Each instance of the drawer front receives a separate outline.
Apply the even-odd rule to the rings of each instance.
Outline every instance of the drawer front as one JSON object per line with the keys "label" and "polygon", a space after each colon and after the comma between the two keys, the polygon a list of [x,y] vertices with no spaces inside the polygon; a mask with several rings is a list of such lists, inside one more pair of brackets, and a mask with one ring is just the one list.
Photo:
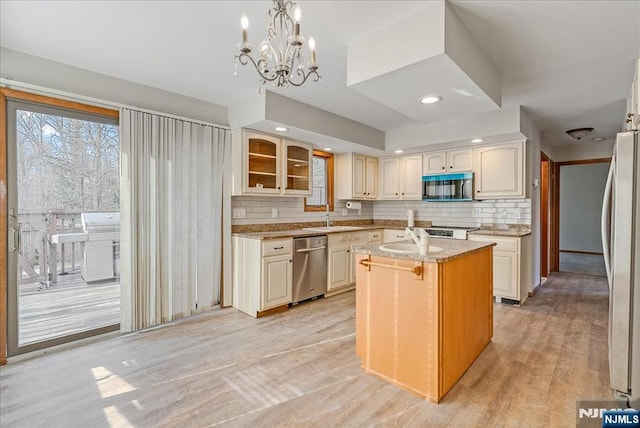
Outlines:
{"label": "drawer front", "polygon": [[494,252],[495,250],[502,251],[519,252],[520,248],[520,238],[503,237],[472,234],[468,236],[468,240],[474,241],[489,242],[494,242],[497,244],[494,248]]}
{"label": "drawer front", "polygon": [[368,242],[372,243],[381,242],[382,242],[382,230],[378,230],[374,231],[369,231]]}
{"label": "drawer front", "polygon": [[364,231],[362,232],[354,232],[332,233],[328,235],[328,243],[329,247],[339,246],[344,245],[362,245],[368,243],[369,236],[369,232]]}
{"label": "drawer front", "polygon": [[282,254],[291,254],[292,250],[292,242],[291,238],[286,240],[269,240],[263,241],[262,248],[262,255],[265,256],[275,255]]}

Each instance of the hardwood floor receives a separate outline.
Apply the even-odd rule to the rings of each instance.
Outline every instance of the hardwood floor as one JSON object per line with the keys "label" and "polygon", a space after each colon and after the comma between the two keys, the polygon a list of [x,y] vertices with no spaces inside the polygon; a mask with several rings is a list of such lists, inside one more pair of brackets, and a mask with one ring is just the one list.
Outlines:
{"label": "hardwood floor", "polygon": [[110,426],[175,427],[244,426],[361,426],[546,427],[575,426],[576,399],[608,398],[607,328],[608,290],[605,278],[562,273],[553,275],[523,307],[494,304],[494,337],[491,343],[438,406],[362,372],[355,354],[355,292],[351,292],[301,305],[285,312],[256,320],[231,308],[188,319],[165,327],[12,359],[0,371],[0,422],[1,426],[93,427]]}

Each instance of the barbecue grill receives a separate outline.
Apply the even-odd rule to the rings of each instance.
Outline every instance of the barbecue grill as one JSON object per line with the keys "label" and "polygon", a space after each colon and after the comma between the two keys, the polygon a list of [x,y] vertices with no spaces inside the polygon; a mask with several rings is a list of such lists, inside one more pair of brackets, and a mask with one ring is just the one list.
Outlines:
{"label": "barbecue grill", "polygon": [[119,276],[119,254],[120,232],[120,216],[119,212],[95,212],[93,213],[81,213],[81,221],[82,229],[86,236],[86,240],[83,244],[83,254],[81,266],[81,272],[83,279],[87,282],[93,282],[114,279]]}

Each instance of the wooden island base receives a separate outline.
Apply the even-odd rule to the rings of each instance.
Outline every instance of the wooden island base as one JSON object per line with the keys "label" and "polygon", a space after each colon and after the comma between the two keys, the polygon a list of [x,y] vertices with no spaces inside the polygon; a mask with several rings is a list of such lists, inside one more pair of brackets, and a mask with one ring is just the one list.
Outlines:
{"label": "wooden island base", "polygon": [[[492,248],[488,247],[441,262],[419,261],[358,253],[356,280],[356,351],[366,372],[406,389],[437,404],[454,385],[491,340],[493,331],[492,272]],[[416,275],[415,265],[421,266],[421,275]],[[366,267],[367,261],[374,264]]]}

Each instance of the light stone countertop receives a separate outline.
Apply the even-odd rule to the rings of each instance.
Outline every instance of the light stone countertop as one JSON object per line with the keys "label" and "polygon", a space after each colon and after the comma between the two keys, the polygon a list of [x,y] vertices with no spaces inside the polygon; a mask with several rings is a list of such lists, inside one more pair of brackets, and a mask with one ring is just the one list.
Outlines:
{"label": "light stone countertop", "polygon": [[521,237],[526,236],[531,234],[531,227],[513,227],[505,228],[493,227],[491,228],[481,228],[481,229],[468,232],[469,235],[499,236],[510,237]]}
{"label": "light stone countertop", "polygon": [[263,240],[282,239],[325,235],[333,233],[352,233],[366,231],[386,229],[384,226],[376,225],[364,225],[360,226],[355,226],[353,230],[316,231],[300,229],[276,231],[257,232],[235,233],[232,234],[233,236]]}
{"label": "light stone countertop", "polygon": [[[442,263],[458,257],[490,247],[497,245],[492,242],[486,242],[462,240],[437,238],[429,238],[429,245],[441,247],[444,251],[429,254],[422,256],[416,253],[412,254],[397,253],[380,249],[380,243],[371,245],[354,247],[354,252],[361,254],[366,254],[385,257],[428,262],[431,263]],[[395,242],[393,244],[414,244],[412,240]]]}

